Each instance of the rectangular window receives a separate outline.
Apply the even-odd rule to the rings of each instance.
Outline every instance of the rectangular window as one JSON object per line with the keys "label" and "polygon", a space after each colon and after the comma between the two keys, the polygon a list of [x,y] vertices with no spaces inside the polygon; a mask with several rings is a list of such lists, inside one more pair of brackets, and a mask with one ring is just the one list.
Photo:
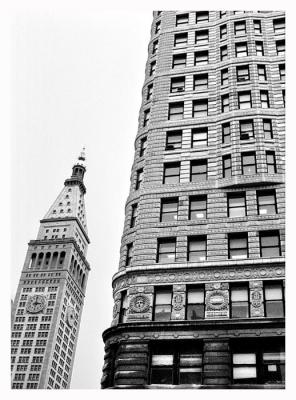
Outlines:
{"label": "rectangular window", "polygon": [[208,64],[209,60],[208,59],[208,51],[199,51],[194,53],[194,65],[204,65]]}
{"label": "rectangular window", "polygon": [[128,245],[127,243],[126,261],[126,266],[129,266],[131,264],[133,253],[132,255],[133,251],[133,243],[129,243]]}
{"label": "rectangular window", "polygon": [[235,284],[231,285],[230,290],[231,313],[231,318],[248,318],[249,316],[249,288],[247,283],[242,283],[244,284]]}
{"label": "rectangular window", "polygon": [[196,90],[203,89],[207,89],[208,87],[208,74],[198,74],[193,77],[194,81],[193,89]]}
{"label": "rectangular window", "polygon": [[158,49],[159,42],[157,41],[159,40],[157,40],[153,42],[152,51],[152,53],[153,55],[157,53]]}
{"label": "rectangular window", "polygon": [[157,21],[155,25],[155,34],[158,34],[160,30],[161,22],[162,21]]}
{"label": "rectangular window", "polygon": [[248,65],[245,65],[241,66],[237,66],[236,68],[237,82],[244,82],[250,80],[249,66]]}
{"label": "rectangular window", "polygon": [[256,383],[257,379],[256,354],[252,352],[248,353],[236,352],[232,354],[233,374],[233,383]]}
{"label": "rectangular window", "polygon": [[265,311],[265,317],[284,317],[284,304],[283,287],[281,282],[271,281],[273,282],[268,282],[264,281],[264,289]]}
{"label": "rectangular window", "polygon": [[143,137],[140,141],[140,151],[139,156],[142,157],[145,153],[147,146],[147,137]]}
{"label": "rectangular window", "polygon": [[242,140],[246,140],[254,137],[254,127],[253,120],[241,120],[240,122],[239,120],[240,128],[240,139]]}
{"label": "rectangular window", "polygon": [[263,119],[263,126],[264,138],[267,139],[273,139],[272,121],[273,120],[267,119]]}
{"label": "rectangular window", "polygon": [[246,216],[246,197],[245,193],[238,193],[234,192],[232,193],[228,193],[228,217],[233,217],[231,218],[238,217],[242,217]]}
{"label": "rectangular window", "polygon": [[231,155],[226,155],[222,157],[223,176],[223,178],[228,178],[232,176],[232,170],[231,159]]}
{"label": "rectangular window", "polygon": [[148,123],[150,118],[150,109],[148,109],[144,111],[144,116],[143,125],[144,127],[147,126]]}
{"label": "rectangular window", "polygon": [[234,23],[234,31],[236,36],[243,35],[247,34],[246,33],[246,21],[238,21]]}
{"label": "rectangular window", "polygon": [[228,50],[226,44],[224,47],[223,45],[220,49],[220,60],[223,61],[227,59],[228,55]]}
{"label": "rectangular window", "polygon": [[285,108],[285,90],[282,90],[282,94],[283,104]]}
{"label": "rectangular window", "polygon": [[176,239],[174,238],[167,238],[163,239],[158,239],[157,263],[171,263],[175,262],[176,254]]}
{"label": "rectangular window", "polygon": [[231,143],[231,138],[230,123],[226,123],[222,125],[222,142],[223,144],[227,144]]}
{"label": "rectangular window", "polygon": [[267,169],[267,173],[272,174],[278,173],[277,172],[276,165],[275,152],[273,151],[266,151],[266,159]]}
{"label": "rectangular window", "polygon": [[187,13],[183,14],[176,15],[176,26],[178,26],[188,24],[189,20],[189,14]]}
{"label": "rectangular window", "polygon": [[253,20],[254,32],[256,34],[260,34],[262,33],[261,22],[260,20]]}
{"label": "rectangular window", "polygon": [[204,287],[189,287],[191,286],[187,287],[187,297],[186,318],[187,320],[191,320],[204,319],[205,315],[205,292]]}
{"label": "rectangular window", "polygon": [[171,318],[171,305],[172,291],[171,287],[166,287],[164,288],[155,288],[154,312],[154,321],[169,321]]}
{"label": "rectangular window", "polygon": [[238,103],[239,109],[245,109],[252,108],[251,92],[249,91],[245,91],[243,92],[239,92],[238,95]]}
{"label": "rectangular window", "polygon": [[205,261],[207,257],[206,241],[206,237],[204,236],[197,236],[195,237],[188,237],[188,238],[187,261],[192,262],[196,262]]}
{"label": "rectangular window", "polygon": [[137,170],[136,184],[135,189],[136,190],[138,190],[141,186],[141,185],[143,178],[143,169],[141,169]]}
{"label": "rectangular window", "polygon": [[229,94],[224,94],[226,95],[221,96],[221,109],[222,113],[227,112],[231,111],[230,110],[229,99]]}
{"label": "rectangular window", "polygon": [[147,95],[146,100],[149,101],[151,99],[153,90],[153,84],[149,84],[147,87]]}
{"label": "rectangular window", "polygon": [[263,231],[265,232],[260,232],[260,256],[263,257],[277,257],[281,256],[280,239],[279,232],[277,231]]}
{"label": "rectangular window", "polygon": [[256,169],[256,157],[255,152],[250,152],[246,153],[242,153],[242,174],[245,175],[249,175],[256,174],[257,170]]}
{"label": "rectangular window", "polygon": [[209,31],[207,30],[202,30],[200,31],[196,31],[195,34],[195,44],[198,45],[207,45],[209,41]]}
{"label": "rectangular window", "polygon": [[235,46],[235,51],[236,57],[243,57],[248,56],[248,49],[246,41],[241,43],[236,43]]}
{"label": "rectangular window", "polygon": [[284,55],[285,53],[285,40],[278,40],[280,41],[276,41],[276,49],[277,55]]}
{"label": "rectangular window", "polygon": [[279,70],[280,80],[285,81],[285,75],[286,77],[285,70],[285,64],[280,64],[279,66]]}
{"label": "rectangular window", "polygon": [[208,128],[193,128],[192,131],[192,147],[195,148],[207,146],[208,142]]}
{"label": "rectangular window", "polygon": [[273,20],[273,25],[275,35],[276,34],[285,34],[285,18],[281,18]]}
{"label": "rectangular window", "polygon": [[175,54],[174,56],[173,54],[172,64],[172,68],[181,68],[186,67],[186,63],[187,55],[185,54]]}
{"label": "rectangular window", "polygon": [[225,38],[226,38],[227,34],[227,25],[225,24],[223,25],[221,25],[220,28],[220,38],[221,40]]}
{"label": "rectangular window", "polygon": [[164,164],[164,168],[163,181],[164,184],[170,184],[179,183],[180,175],[180,162],[176,162],[178,163],[170,163]]}
{"label": "rectangular window", "polygon": [[132,207],[130,223],[130,228],[133,228],[135,225],[138,213],[138,206],[137,204],[133,204]]}
{"label": "rectangular window", "polygon": [[207,11],[202,11],[200,12],[196,12],[196,21],[197,25],[198,23],[207,22],[209,21],[209,12]]}
{"label": "rectangular window", "polygon": [[193,103],[193,112],[192,116],[193,118],[207,116],[208,114],[208,101],[207,99],[204,99],[200,100],[194,100]]}
{"label": "rectangular window", "polygon": [[154,62],[151,62],[150,67],[150,76],[154,75],[156,70],[156,61],[152,61]]}
{"label": "rectangular window", "polygon": [[195,161],[191,161],[191,163],[190,168],[191,166],[190,173],[190,182],[197,182],[207,180],[207,160],[199,160]]}
{"label": "rectangular window", "polygon": [[169,110],[168,119],[171,120],[176,120],[183,119],[184,107],[184,102],[178,102],[174,103],[170,103],[169,106]]}
{"label": "rectangular window", "polygon": [[228,245],[229,259],[243,259],[248,258],[248,238],[247,233],[238,233],[234,234],[228,234]]}
{"label": "rectangular window", "polygon": [[166,141],[166,150],[173,150],[180,149],[182,146],[182,131],[180,130],[176,130],[178,131],[171,131],[167,132]]}
{"label": "rectangular window", "polygon": [[267,80],[266,71],[266,66],[264,65],[257,65],[258,75],[259,82],[260,81],[265,81]]}
{"label": "rectangular window", "polygon": [[255,43],[256,55],[259,56],[264,56],[264,51],[263,42],[261,41],[256,41]]}
{"label": "rectangular window", "polygon": [[159,350],[152,353],[151,360],[150,384],[160,384],[169,385],[173,384],[174,357],[173,351],[172,349],[172,354],[167,354],[164,348],[161,352],[160,348]]}
{"label": "rectangular window", "polygon": [[181,77],[177,77],[171,78],[171,93],[175,93],[182,92],[185,90],[185,76]]}
{"label": "rectangular window", "polygon": [[201,195],[199,196],[194,196],[190,197],[189,202],[189,219],[192,220],[197,220],[203,218],[207,218],[207,196],[205,195]]}
{"label": "rectangular window", "polygon": [[177,33],[179,34],[175,34],[174,41],[174,46],[177,47],[183,47],[187,45],[188,37],[188,33]]}
{"label": "rectangular window", "polygon": [[222,87],[224,85],[228,85],[229,81],[229,77],[228,68],[224,68],[226,69],[221,70],[221,83]]}
{"label": "rectangular window", "polygon": [[257,196],[258,214],[261,215],[266,215],[275,214],[277,213],[276,194],[275,190],[273,189],[271,190],[267,190],[257,191]]}
{"label": "rectangular window", "polygon": [[167,222],[176,221],[178,218],[178,198],[167,198],[161,200],[161,209],[160,222]]}

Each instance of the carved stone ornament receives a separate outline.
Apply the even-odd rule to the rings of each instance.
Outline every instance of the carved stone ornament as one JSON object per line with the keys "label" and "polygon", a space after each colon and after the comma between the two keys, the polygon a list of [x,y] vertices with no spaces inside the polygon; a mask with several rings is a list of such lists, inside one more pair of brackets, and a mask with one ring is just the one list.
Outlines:
{"label": "carved stone ornament", "polygon": [[219,290],[215,290],[207,294],[207,300],[206,298],[207,305],[207,309],[210,310],[223,310],[228,308],[228,298],[225,292]]}
{"label": "carved stone ornament", "polygon": [[150,303],[149,297],[143,294],[139,295],[137,295],[132,298],[130,302],[130,312],[135,313],[143,313],[149,311]]}
{"label": "carved stone ornament", "polygon": [[120,308],[120,301],[116,301],[113,308],[113,318],[117,318],[116,317],[119,312]]}
{"label": "carved stone ornament", "polygon": [[173,296],[173,309],[177,311],[180,311],[183,307],[183,296],[180,294],[178,293]]}
{"label": "carved stone ornament", "polygon": [[260,291],[256,290],[251,293],[251,298],[252,306],[256,308],[259,308],[261,306],[262,302],[262,295]]}

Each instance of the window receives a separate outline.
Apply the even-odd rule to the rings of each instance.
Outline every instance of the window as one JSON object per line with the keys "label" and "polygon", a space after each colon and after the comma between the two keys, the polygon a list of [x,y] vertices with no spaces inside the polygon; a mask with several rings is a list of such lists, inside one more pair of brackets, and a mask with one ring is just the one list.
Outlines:
{"label": "window", "polygon": [[256,157],[255,152],[250,152],[246,153],[242,153],[242,174],[245,175],[249,175],[256,174]]}
{"label": "window", "polygon": [[190,197],[189,202],[189,219],[192,220],[197,220],[203,218],[207,218],[207,197],[206,195],[202,195],[200,196],[194,196]]}
{"label": "window", "polygon": [[182,131],[180,130],[176,130],[178,131],[171,131],[167,132],[166,141],[166,150],[173,150],[180,149],[182,146]]}
{"label": "window", "polygon": [[147,146],[147,137],[143,137],[140,141],[140,151],[139,156],[142,157],[145,153]]}
{"label": "window", "polygon": [[221,25],[220,28],[220,38],[221,40],[225,38],[226,38],[227,34],[227,25],[225,24],[223,25]]}
{"label": "window", "polygon": [[243,346],[241,352],[237,352],[232,354],[233,374],[233,383],[256,383],[257,376],[256,359],[256,353],[249,353],[243,352]]}
{"label": "window", "polygon": [[200,147],[207,146],[208,134],[208,128],[193,128],[192,131],[192,147],[195,148]]}
{"label": "window", "polygon": [[228,217],[242,217],[246,216],[246,197],[245,193],[238,193],[234,192],[232,193],[228,193]]}
{"label": "window", "polygon": [[223,144],[227,144],[231,143],[231,138],[230,123],[227,123],[222,125],[222,142]]}
{"label": "window", "polygon": [[171,307],[172,289],[171,287],[167,287],[161,288],[162,287],[158,288],[155,288],[154,301],[154,321],[169,321],[171,318]]}
{"label": "window", "polygon": [[150,76],[154,75],[154,74],[156,70],[156,61],[152,61],[154,62],[151,62],[150,67]]}
{"label": "window", "polygon": [[228,243],[229,259],[243,259],[248,258],[248,238],[247,233],[238,233],[234,234],[230,233],[232,234],[228,234]]}
{"label": "window", "polygon": [[236,57],[243,57],[248,56],[248,50],[246,41],[241,43],[236,43],[235,46],[235,51]]}
{"label": "window", "polygon": [[264,138],[267,139],[273,139],[272,121],[269,119],[263,119],[263,126]]}
{"label": "window", "polygon": [[144,111],[144,116],[143,125],[144,127],[147,126],[148,123],[150,118],[150,109],[148,109]]}
{"label": "window", "polygon": [[228,178],[232,176],[232,170],[231,159],[231,155],[226,155],[222,157],[223,174],[223,178]]}
{"label": "window", "polygon": [[200,12],[196,12],[196,21],[197,25],[198,23],[207,22],[209,21],[209,12],[207,11],[202,11]]}
{"label": "window", "polygon": [[242,140],[246,140],[254,137],[254,129],[253,120],[243,120],[239,122],[240,126],[240,139]]}
{"label": "window", "polygon": [[152,51],[152,53],[153,55],[157,53],[159,44],[158,40],[157,40],[153,42]]}
{"label": "window", "polygon": [[207,30],[203,30],[199,31],[196,31],[195,34],[195,44],[198,45],[204,45],[208,44],[209,40],[209,31]]}
{"label": "window", "polygon": [[255,43],[256,55],[259,56],[264,56],[264,51],[263,42],[260,41],[256,41]]}
{"label": "window", "polygon": [[277,19],[273,20],[273,25],[275,35],[276,34],[284,34],[285,32],[285,18],[279,18],[281,19]]}
{"label": "window", "polygon": [[161,200],[161,209],[160,222],[167,222],[176,221],[178,218],[178,198],[167,198]]}
{"label": "window", "polygon": [[281,256],[280,240],[279,233],[278,231],[266,231],[264,232],[260,232],[260,256],[263,257],[277,257]]}
{"label": "window", "polygon": [[207,116],[208,114],[208,101],[207,99],[204,99],[200,100],[194,100],[193,103],[193,112],[192,116],[193,118]]}
{"label": "window", "polygon": [[231,318],[248,318],[249,316],[249,288],[247,283],[243,284],[235,284],[231,285],[230,290],[231,312]]}
{"label": "window", "polygon": [[158,242],[157,263],[168,263],[175,262],[176,252],[176,239],[174,238],[169,238],[167,239],[159,239]]}
{"label": "window", "polygon": [[205,315],[205,292],[204,287],[189,287],[191,286],[187,287],[187,297],[186,318],[187,320],[191,320],[204,319]]}
{"label": "window", "polygon": [[183,24],[188,24],[189,20],[189,14],[187,13],[183,14],[176,15],[176,26],[185,25]]}
{"label": "window", "polygon": [[261,22],[260,20],[254,20],[253,23],[254,29],[254,33],[256,34],[260,34],[262,33]]}
{"label": "window", "polygon": [[207,257],[206,251],[207,253],[206,244],[206,237],[204,236],[197,236],[195,237],[188,237],[188,238],[187,261],[192,262],[194,262],[205,261]]}
{"label": "window", "polygon": [[161,22],[162,21],[157,21],[155,25],[155,34],[158,34],[160,30]]}
{"label": "window", "polygon": [[208,51],[199,51],[194,53],[194,65],[203,65],[208,64]]}
{"label": "window", "polygon": [[229,101],[229,94],[224,94],[226,95],[221,96],[221,109],[222,113],[227,112],[231,111],[230,110]]}
{"label": "window", "polygon": [[168,119],[171,120],[176,120],[183,119],[184,106],[184,102],[178,102],[174,103],[170,103],[169,106],[169,112]]}
{"label": "window", "polygon": [[207,160],[198,160],[196,161],[191,161],[190,181],[193,182],[197,182],[207,180]]}
{"label": "window", "polygon": [[277,172],[276,165],[275,152],[273,151],[266,151],[266,157],[267,169],[267,173],[271,174],[275,174]]}
{"label": "window", "polygon": [[127,291],[122,291],[121,294],[121,300],[119,318],[119,323],[125,323],[127,319],[128,304],[128,300]]}
{"label": "window", "polygon": [[171,78],[171,93],[183,92],[185,89],[185,76],[181,77],[179,77]]}
{"label": "window", "polygon": [[258,213],[259,215],[263,215],[276,214],[277,212],[276,195],[275,190],[265,190],[261,191],[257,191],[257,197]]}
{"label": "window", "polygon": [[126,264],[124,265],[128,266],[131,265],[132,258],[133,248],[133,243],[129,243],[128,245],[127,243],[126,261]]}
{"label": "window", "polygon": [[259,82],[260,81],[265,81],[267,80],[266,71],[266,66],[264,65],[257,65],[258,75]]}
{"label": "window", "polygon": [[228,68],[224,68],[226,69],[221,70],[221,83],[222,87],[224,85],[228,85],[229,81],[229,77]]}
{"label": "window", "polygon": [[219,13],[219,17],[222,18],[222,17],[227,15],[227,11],[220,11]]}
{"label": "window", "polygon": [[138,206],[137,204],[133,204],[131,210],[130,227],[131,228],[133,228],[135,225],[138,213]]}
{"label": "window", "polygon": [[188,38],[188,34],[186,33],[177,33],[179,34],[175,34],[174,41],[174,46],[177,47],[182,47],[187,45]]}
{"label": "window", "polygon": [[278,40],[280,41],[276,41],[276,49],[277,55],[284,55],[285,53],[285,40]]}
{"label": "window", "polygon": [[285,90],[282,90],[282,94],[283,104],[285,108]]}
{"label": "window", "polygon": [[139,169],[137,172],[136,183],[135,190],[138,190],[140,188],[143,178],[143,169]]}
{"label": "window", "polygon": [[174,385],[191,384],[200,385],[202,382],[202,350],[200,346],[198,346],[196,342],[188,343],[184,342],[178,346],[175,344],[165,344],[161,342],[157,345],[154,345],[151,353],[150,384],[167,384]]}
{"label": "window", "polygon": [[273,281],[271,282],[265,281],[264,284],[265,316],[268,317],[284,317],[284,302],[283,289],[282,282]]}
{"label": "window", "polygon": [[220,49],[220,60],[222,61],[226,59],[227,59],[228,55],[228,50],[226,44],[224,47],[223,45]]}
{"label": "window", "polygon": [[243,92],[239,92],[238,95],[238,103],[239,109],[245,109],[252,108],[251,92],[249,91],[245,91]]}
{"label": "window", "polygon": [[177,183],[179,182],[180,174],[180,162],[176,162],[178,163],[170,163],[164,164],[164,168],[163,183],[166,184],[172,184]]}
{"label": "window", "polygon": [[237,82],[241,82],[248,81],[250,78],[249,67],[248,65],[245,65],[241,66],[237,66],[236,69],[237,78]]}
{"label": "window", "polygon": [[285,80],[285,75],[286,77],[285,72],[285,64],[280,64],[279,66],[279,70],[280,80],[284,80],[283,81]]}
{"label": "window", "polygon": [[238,21],[234,23],[234,31],[236,36],[243,35],[247,34],[246,33],[246,21]]}
{"label": "window", "polygon": [[193,89],[196,90],[203,89],[207,89],[208,87],[208,74],[199,74],[194,76],[194,85]]}

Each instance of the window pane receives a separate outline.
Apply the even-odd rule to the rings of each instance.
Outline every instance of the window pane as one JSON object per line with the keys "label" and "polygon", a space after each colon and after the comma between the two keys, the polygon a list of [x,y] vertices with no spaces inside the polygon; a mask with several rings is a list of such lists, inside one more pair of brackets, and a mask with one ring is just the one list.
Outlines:
{"label": "window pane", "polygon": [[205,240],[194,240],[190,241],[189,242],[189,250],[192,251],[196,251],[205,250],[206,248],[206,244]]}
{"label": "window pane", "polygon": [[188,303],[204,303],[204,290],[202,289],[189,289],[188,292]]}
{"label": "window pane", "polygon": [[242,248],[246,248],[247,246],[247,239],[245,238],[232,238],[230,242],[230,248],[233,249]]}
{"label": "window pane", "polygon": [[166,203],[163,203],[162,208],[163,211],[166,212],[175,212],[177,209],[177,202],[170,202]]}
{"label": "window pane", "polygon": [[187,320],[191,320],[202,319],[204,318],[204,305],[202,304],[198,304],[192,305],[194,304],[189,304],[187,307]]}
{"label": "window pane", "polygon": [[159,250],[161,253],[174,252],[175,250],[175,242],[163,242],[165,243],[160,243],[159,246]]}
{"label": "window pane", "polygon": [[193,219],[206,218],[206,211],[191,211],[190,215],[190,219]]}
{"label": "window pane", "polygon": [[280,252],[278,247],[265,247],[267,248],[262,248],[262,257],[276,257],[280,256]]}
{"label": "window pane", "polygon": [[206,252],[204,251],[200,251],[196,252],[190,252],[189,255],[189,260],[190,262],[201,261],[205,261],[206,259]]}
{"label": "window pane", "polygon": [[157,292],[156,294],[156,297],[155,304],[170,304],[171,302],[171,291],[165,291],[161,292]]}
{"label": "window pane", "polygon": [[172,384],[172,376],[173,376],[172,372],[173,372],[171,368],[154,368],[152,369],[151,378],[151,383],[154,384]]}
{"label": "window pane", "polygon": [[169,184],[174,183],[178,183],[179,181],[179,176],[166,176],[165,179],[165,183]]}
{"label": "window pane", "polygon": [[245,198],[243,197],[232,197],[234,198],[229,198],[229,205],[232,207],[245,206]]}
{"label": "window pane", "polygon": [[201,380],[202,368],[185,368],[187,369],[180,368],[179,381],[180,384],[201,384]]}
{"label": "window pane", "polygon": [[179,166],[175,167],[167,167],[165,171],[166,176],[170,176],[179,175],[179,168],[180,170]]}
{"label": "window pane", "polygon": [[238,354],[233,354],[233,364],[256,364],[256,354],[254,353],[236,353]]}
{"label": "window pane", "polygon": [[229,216],[232,217],[242,217],[246,215],[245,211],[245,207],[237,207],[235,208],[230,208],[229,211]]}
{"label": "window pane", "polygon": [[262,206],[260,205],[259,213],[260,215],[269,214],[274,214],[276,213],[276,209],[274,205],[266,205]]}
{"label": "window pane", "polygon": [[283,298],[282,293],[282,289],[281,285],[266,285],[265,288],[265,299],[268,300],[278,300]]}
{"label": "window pane", "polygon": [[263,353],[263,361],[285,361],[285,353],[283,352],[265,352],[267,353]]}
{"label": "window pane", "polygon": [[231,250],[230,258],[233,259],[240,259],[247,258],[247,250],[243,249],[239,250]]}
{"label": "window pane", "polygon": [[159,366],[163,365],[164,366],[173,365],[173,355],[169,354],[166,354],[162,355],[158,354],[156,355],[152,355],[152,365],[155,366]]}
{"label": "window pane", "polygon": [[283,302],[281,301],[269,301],[271,302],[266,302],[266,316],[269,317],[283,317],[284,315]]}
{"label": "window pane", "polygon": [[160,254],[159,257],[159,262],[162,263],[170,263],[175,261],[175,254]]}
{"label": "window pane", "polygon": [[256,368],[257,367],[235,367],[233,370],[233,379],[246,379],[255,378],[257,377]]}
{"label": "window pane", "polygon": [[246,288],[236,287],[231,289],[231,300],[234,301],[248,301],[248,289]]}
{"label": "window pane", "polygon": [[159,305],[155,306],[155,321],[166,321],[170,320],[171,314],[171,306],[169,305],[164,305],[162,306]]}
{"label": "window pane", "polygon": [[232,318],[247,318],[249,317],[248,304],[247,302],[240,302],[238,303],[232,303],[231,308],[231,312]]}
{"label": "window pane", "polygon": [[180,366],[184,367],[188,367],[201,366],[202,364],[202,355],[200,354],[180,354]]}

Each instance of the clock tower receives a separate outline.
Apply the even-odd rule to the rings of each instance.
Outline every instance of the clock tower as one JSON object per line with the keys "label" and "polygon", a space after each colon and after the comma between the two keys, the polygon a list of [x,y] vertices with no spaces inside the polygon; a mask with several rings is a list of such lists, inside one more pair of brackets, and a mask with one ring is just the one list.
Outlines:
{"label": "clock tower", "polygon": [[12,389],[66,389],[70,387],[71,378],[88,275],[90,267],[86,259],[87,249],[89,242],[87,228],[84,197],[86,190],[83,180],[86,170],[84,149],[73,166],[71,177],[65,180],[64,187],[40,223],[37,239],[29,242],[28,249],[20,279],[12,310],[11,343],[11,363]]}

